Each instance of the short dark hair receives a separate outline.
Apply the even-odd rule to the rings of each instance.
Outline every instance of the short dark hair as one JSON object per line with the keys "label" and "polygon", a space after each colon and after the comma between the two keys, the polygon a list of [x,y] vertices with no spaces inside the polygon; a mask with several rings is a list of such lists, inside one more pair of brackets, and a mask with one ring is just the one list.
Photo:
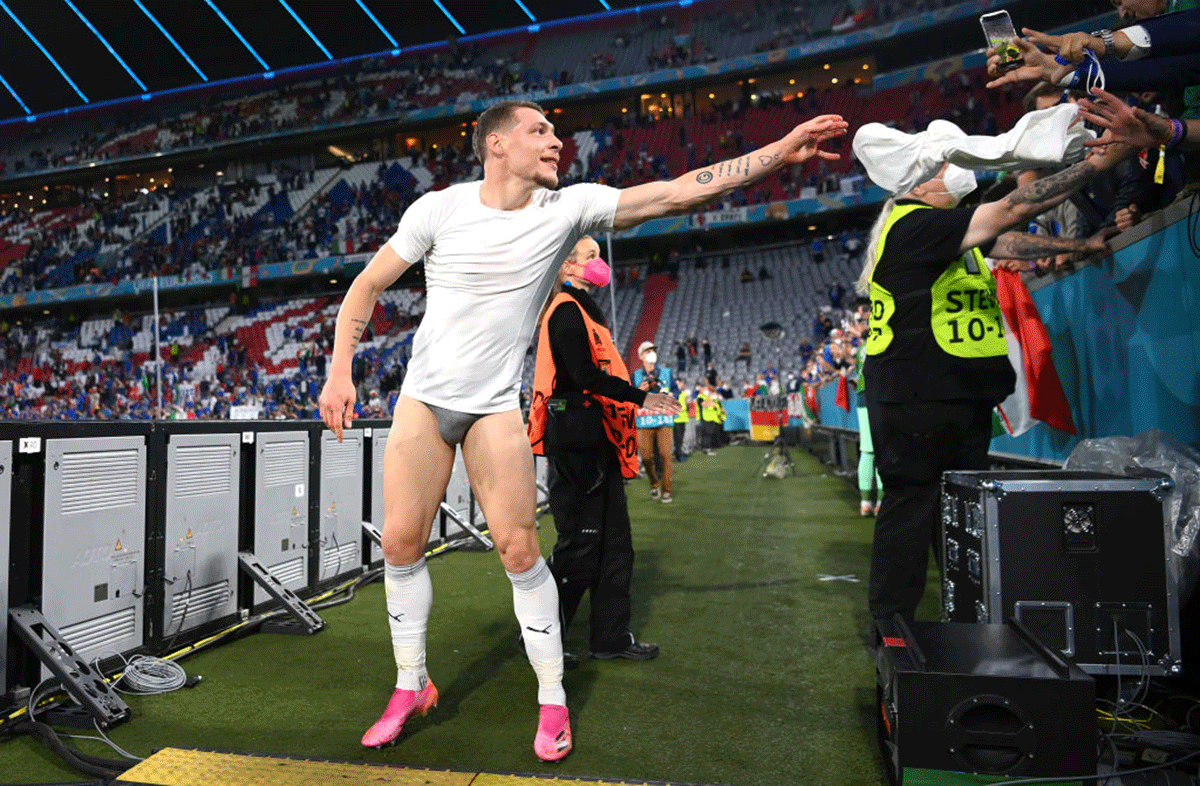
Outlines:
{"label": "short dark hair", "polygon": [[1047,82],[1039,82],[1025,94],[1022,100],[1023,108],[1025,112],[1031,112],[1037,109],[1036,104],[1037,99],[1046,96],[1054,96],[1058,101],[1064,93],[1063,88]]}
{"label": "short dark hair", "polygon": [[506,100],[494,104],[487,109],[477,118],[472,137],[472,148],[480,164],[484,164],[487,145],[487,137],[492,133],[513,125],[515,112],[518,108],[529,108],[535,110],[544,115],[546,111],[539,105],[531,101],[521,100]]}

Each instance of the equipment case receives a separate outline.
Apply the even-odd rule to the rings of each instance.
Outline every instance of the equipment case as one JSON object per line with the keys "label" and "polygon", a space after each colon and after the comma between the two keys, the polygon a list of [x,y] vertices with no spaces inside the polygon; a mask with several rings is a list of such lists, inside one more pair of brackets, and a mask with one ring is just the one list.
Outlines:
{"label": "equipment case", "polygon": [[873,625],[878,705],[876,715],[880,751],[891,786],[928,781],[929,771],[964,772],[987,776],[1059,778],[1090,772],[1095,768],[1094,679],[1045,646],[1013,620],[1004,625],[919,622],[907,622],[897,615],[891,620],[876,620]]}
{"label": "equipment case", "polygon": [[1179,562],[1171,548],[1173,532],[1162,502],[1172,483],[1166,476],[1124,477],[1069,470],[947,472],[943,477],[941,511],[942,621],[999,623],[1013,617],[1048,646],[1060,652],[1091,674],[1173,674],[1182,671],[1178,584]]}

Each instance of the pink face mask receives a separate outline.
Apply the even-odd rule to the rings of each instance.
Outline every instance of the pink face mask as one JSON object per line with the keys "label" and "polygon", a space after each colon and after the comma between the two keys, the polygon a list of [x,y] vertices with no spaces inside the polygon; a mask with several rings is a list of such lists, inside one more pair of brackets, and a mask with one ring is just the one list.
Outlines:
{"label": "pink face mask", "polygon": [[611,271],[607,263],[602,258],[595,258],[588,261],[583,267],[581,278],[586,281],[597,287],[602,287],[607,285],[611,278]]}

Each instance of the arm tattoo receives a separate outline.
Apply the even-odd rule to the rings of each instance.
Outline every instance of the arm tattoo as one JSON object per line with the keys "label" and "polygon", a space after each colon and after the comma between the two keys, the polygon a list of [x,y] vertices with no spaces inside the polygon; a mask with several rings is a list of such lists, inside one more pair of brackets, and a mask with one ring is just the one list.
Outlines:
{"label": "arm tattoo", "polygon": [[355,326],[351,335],[351,349],[356,348],[360,341],[362,334],[368,323],[366,320],[356,318],[352,318],[351,321]]}
{"label": "arm tattoo", "polygon": [[1036,259],[1066,252],[1080,251],[1084,249],[1086,241],[1080,239],[1060,238],[1016,232],[1008,232],[999,236],[994,243],[990,255],[994,259]]}
{"label": "arm tattoo", "polygon": [[[746,155],[740,158],[728,160],[717,163],[712,167],[701,171],[696,174],[696,181],[701,184],[708,184],[716,178],[725,178],[734,177],[747,179],[752,177],[752,155]],[[760,154],[756,156],[758,163],[764,168],[768,168],[779,159],[781,155],[777,153],[773,155]]]}
{"label": "arm tattoo", "polygon": [[1090,162],[1085,160],[1077,163],[1061,171],[1018,188],[1007,197],[1009,204],[1014,206],[1024,204],[1035,205],[1054,200],[1074,190],[1088,181],[1096,174],[1095,166]]}

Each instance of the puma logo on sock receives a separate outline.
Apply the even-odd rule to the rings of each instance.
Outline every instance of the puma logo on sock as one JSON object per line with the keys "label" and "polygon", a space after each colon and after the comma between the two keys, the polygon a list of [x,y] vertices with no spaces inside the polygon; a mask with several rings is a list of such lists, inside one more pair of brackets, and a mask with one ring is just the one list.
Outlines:
{"label": "puma logo on sock", "polygon": [[530,631],[548,635],[553,624],[549,624],[545,629],[537,629],[530,626],[526,626],[526,629]]}

